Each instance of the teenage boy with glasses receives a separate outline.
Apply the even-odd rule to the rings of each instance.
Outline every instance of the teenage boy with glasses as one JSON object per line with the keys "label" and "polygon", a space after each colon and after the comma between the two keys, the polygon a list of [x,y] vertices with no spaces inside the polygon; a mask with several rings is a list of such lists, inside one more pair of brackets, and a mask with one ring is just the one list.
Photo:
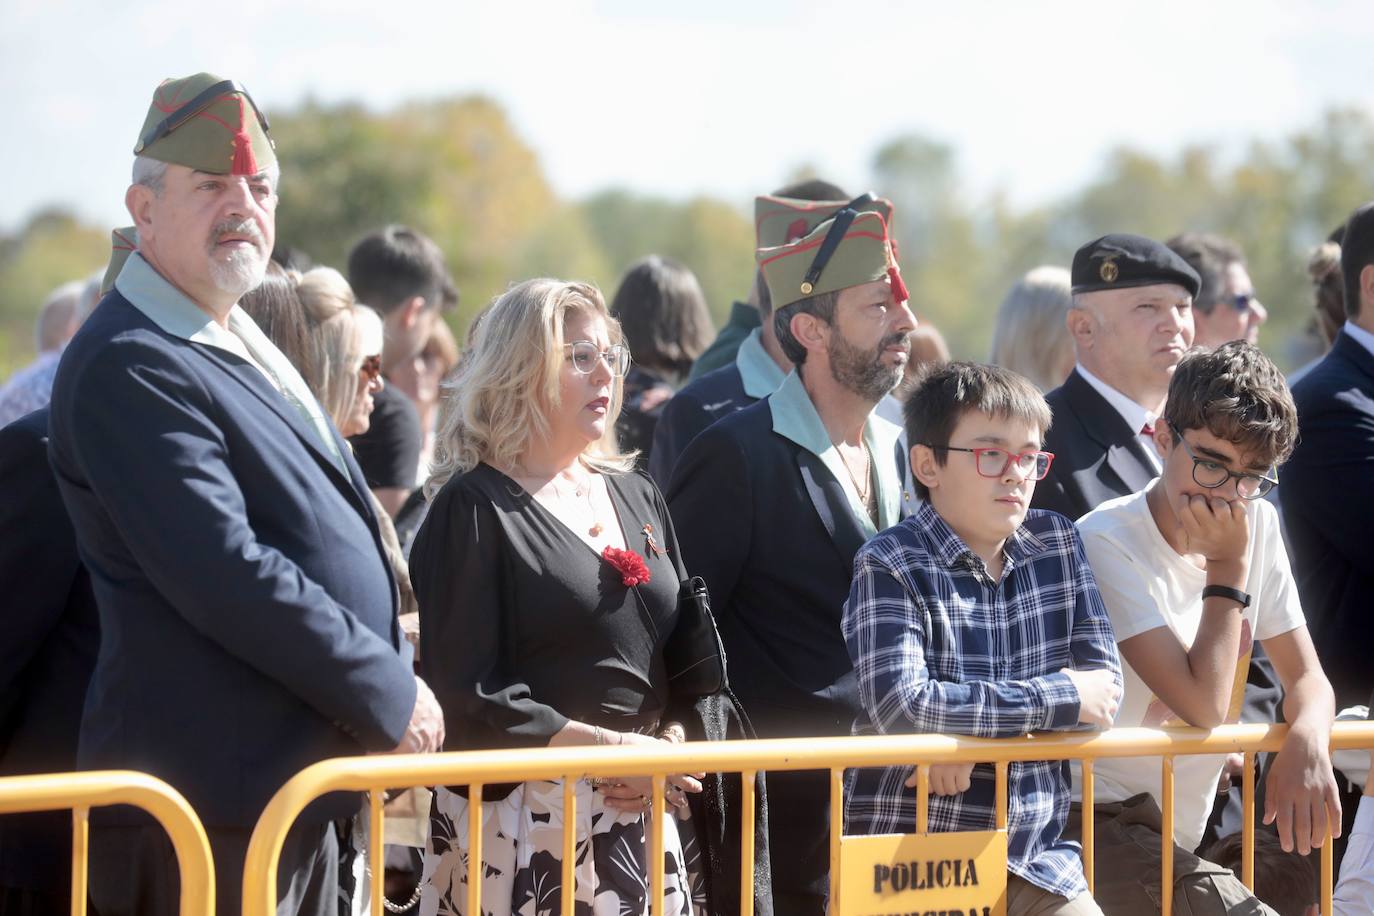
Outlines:
{"label": "teenage boy with glasses", "polygon": [[[1262,642],[1286,692],[1283,711],[1291,730],[1267,778],[1263,822],[1276,824],[1282,848],[1305,854],[1322,843],[1328,824],[1339,835],[1341,813],[1327,747],[1335,702],[1307,631],[1273,506],[1261,498],[1277,481],[1275,469],[1290,454],[1297,432],[1296,409],[1279,371],[1258,348],[1240,340],[1209,350],[1193,350],[1179,364],[1170,383],[1163,422],[1153,436],[1162,458],[1162,474],[1141,492],[1109,501],[1080,520],[1079,527],[1125,663],[1125,691],[1116,725],[1155,727],[1191,725],[1208,729],[1238,719],[1247,664],[1255,639]],[[1114,865],[1098,871],[1095,895],[1107,914],[1158,912],[1161,764],[1155,757],[1102,759],[1095,766],[1097,861]],[[1195,913],[1228,912],[1235,904],[1258,905],[1230,872],[1190,855],[1201,838],[1223,768],[1223,756],[1181,756],[1174,761],[1175,905]]]}
{"label": "teenage boy with glasses", "polygon": [[[1121,689],[1121,672],[1113,636],[1075,525],[1059,513],[1028,509],[1036,481],[1044,478],[1054,457],[1041,449],[1051,411],[1031,382],[1002,368],[955,362],[927,374],[904,405],[914,482],[922,501],[915,514],[869,541],[859,552],[841,627],[856,672],[861,710],[854,727],[855,734],[943,733],[985,737],[1014,737],[1036,730],[1110,726]],[[1008,914],[1100,914],[1088,891],[1077,846],[1063,838],[1071,791],[1068,767],[1060,760],[1011,763],[1008,774]],[[915,832],[916,808],[914,766],[849,770],[845,816],[847,833],[857,834]],[[990,764],[946,764],[930,768],[929,826],[932,831],[992,830],[995,810],[995,772]]]}

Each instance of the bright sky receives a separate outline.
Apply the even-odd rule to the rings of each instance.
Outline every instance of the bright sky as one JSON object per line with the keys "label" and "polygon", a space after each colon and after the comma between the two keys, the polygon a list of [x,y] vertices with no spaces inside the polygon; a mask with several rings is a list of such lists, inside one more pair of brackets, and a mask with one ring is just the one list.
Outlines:
{"label": "bright sky", "polygon": [[886,139],[913,130],[952,143],[972,194],[1004,189],[1018,202],[1043,201],[1092,177],[1106,149],[1123,142],[1167,155],[1187,143],[1208,142],[1232,149],[1253,136],[1276,137],[1313,123],[1321,109],[1338,104],[1374,109],[1374,18],[1367,0],[1297,3],[1269,2],[927,2],[731,0],[561,0],[550,2],[355,0],[237,0],[208,15],[201,4],[147,0],[126,3],[4,0],[0,45],[0,95],[5,101],[0,140],[0,172],[11,177],[0,208],[0,228],[13,230],[40,205],[63,204],[100,223],[121,224],[132,144],[158,80],[206,70],[244,82],[269,116],[310,96],[326,101],[359,100],[381,110],[408,99],[483,91],[502,102],[560,194],[578,196],[613,185],[676,197],[709,192],[741,203],[779,184],[802,162],[851,189],[866,186],[873,152]]}

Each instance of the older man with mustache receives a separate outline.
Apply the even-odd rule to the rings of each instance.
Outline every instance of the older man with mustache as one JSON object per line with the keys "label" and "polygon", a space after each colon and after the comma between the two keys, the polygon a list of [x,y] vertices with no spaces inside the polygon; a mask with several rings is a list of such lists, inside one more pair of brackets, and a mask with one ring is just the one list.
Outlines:
{"label": "older man with mustache", "polygon": [[[236,914],[248,837],[267,800],[290,776],[315,760],[370,751],[426,751],[442,745],[443,721],[431,692],[412,674],[409,650],[396,622],[396,587],[362,476],[344,443],[295,369],[235,303],[262,278],[273,243],[278,171],[266,121],[239,83],[200,73],[159,86],[139,137],[126,203],[137,227],[137,248],[64,357],[53,392],[49,454],[99,606],[102,641],[81,724],[79,762],[83,767],[144,770],[165,779],[185,795],[207,827],[216,867],[218,912]],[[90,897],[101,916],[177,912],[176,858],[160,828],[120,809],[92,819]],[[278,877],[282,913],[327,913],[336,910],[338,850],[331,822],[356,810],[357,798],[331,795],[305,812],[287,840]]]}

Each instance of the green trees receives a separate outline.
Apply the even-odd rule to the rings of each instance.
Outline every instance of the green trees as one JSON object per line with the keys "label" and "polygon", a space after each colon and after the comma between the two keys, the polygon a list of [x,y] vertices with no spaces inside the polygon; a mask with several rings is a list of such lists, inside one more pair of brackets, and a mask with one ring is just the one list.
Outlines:
{"label": "green trees", "polygon": [[[461,333],[476,311],[513,281],[538,274],[593,280],[610,296],[626,266],[650,252],[677,258],[697,272],[718,322],[751,283],[753,235],[747,200],[727,201],[706,197],[677,201],[611,188],[581,200],[562,200],[549,185],[534,150],[517,134],[499,103],[482,95],[411,103],[382,113],[355,104],[325,105],[309,100],[293,111],[271,113],[283,171],[277,240],[307,252],[315,261],[343,268],[348,247],[365,231],[391,221],[408,222],[433,237],[444,250],[463,299],[452,324]],[[1236,239],[1246,250],[1258,293],[1272,313],[1260,341],[1284,364],[1301,358],[1286,347],[1309,323],[1311,298],[1304,269],[1308,251],[1358,204],[1374,196],[1374,118],[1361,110],[1332,110],[1290,137],[1254,141],[1236,153],[1192,146],[1166,158],[1123,147],[1109,152],[1078,190],[1020,208],[998,192],[975,198],[960,180],[957,151],[931,137],[897,136],[874,152],[870,186],[897,204],[895,229],[916,313],[939,326],[961,358],[986,358],[993,310],[1017,276],[1040,263],[1067,264],[1078,244],[1108,231],[1131,231],[1162,238],[1187,229],[1218,232]],[[61,282],[87,275],[106,263],[109,228],[85,226],[68,213],[37,213],[11,237],[0,235],[0,379],[31,357],[33,319],[46,293]]]}

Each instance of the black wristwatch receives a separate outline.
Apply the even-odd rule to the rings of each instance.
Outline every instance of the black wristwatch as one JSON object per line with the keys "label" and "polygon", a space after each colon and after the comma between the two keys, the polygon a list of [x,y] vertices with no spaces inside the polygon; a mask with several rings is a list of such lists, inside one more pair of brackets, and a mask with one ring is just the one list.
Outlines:
{"label": "black wristwatch", "polygon": [[1245,592],[1231,587],[1219,585],[1206,585],[1202,591],[1202,598],[1219,597],[1236,601],[1242,609],[1248,607],[1251,602],[1251,596]]}

